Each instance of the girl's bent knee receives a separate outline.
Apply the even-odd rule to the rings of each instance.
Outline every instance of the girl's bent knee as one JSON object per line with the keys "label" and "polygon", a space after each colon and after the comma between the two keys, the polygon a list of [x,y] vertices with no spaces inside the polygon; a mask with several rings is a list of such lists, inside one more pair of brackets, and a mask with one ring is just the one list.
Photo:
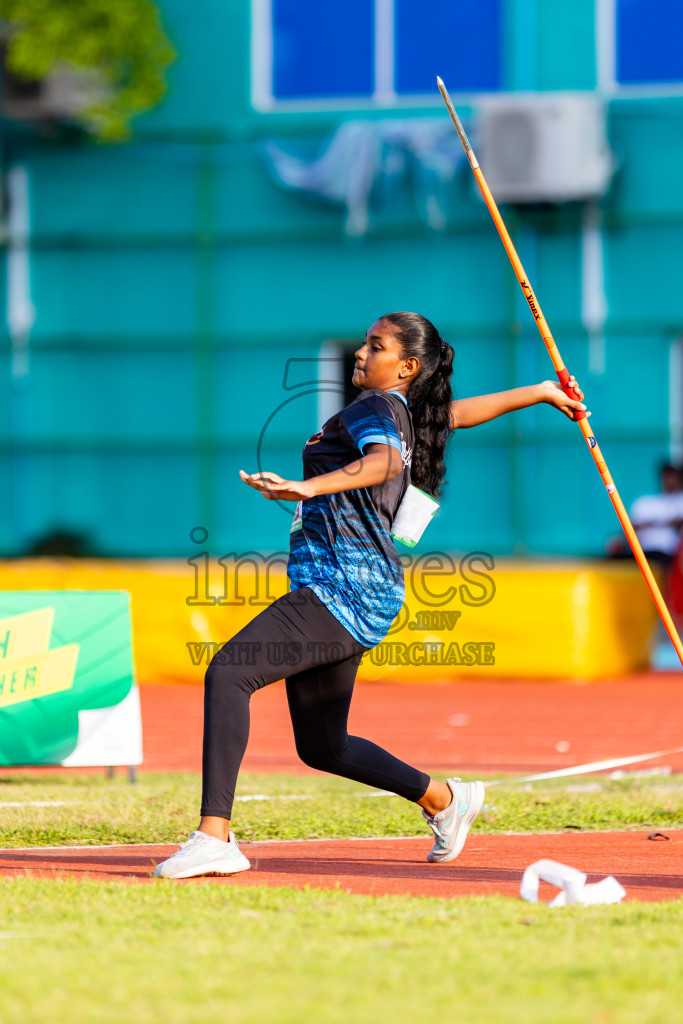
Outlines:
{"label": "girl's bent knee", "polygon": [[218,682],[221,676],[224,666],[217,662],[217,656],[214,656],[208,666],[204,678],[204,684],[206,688],[210,688],[212,684]]}
{"label": "girl's bent knee", "polygon": [[303,742],[296,742],[296,748],[297,754],[301,761],[307,766],[316,770],[326,772],[332,774],[337,774],[342,760],[331,750],[327,747]]}
{"label": "girl's bent knee", "polygon": [[206,671],[204,678],[205,690],[214,690],[217,686],[222,689],[235,690],[251,695],[257,687],[255,681],[246,675],[242,667],[231,665],[225,658],[221,660],[219,651],[212,659]]}

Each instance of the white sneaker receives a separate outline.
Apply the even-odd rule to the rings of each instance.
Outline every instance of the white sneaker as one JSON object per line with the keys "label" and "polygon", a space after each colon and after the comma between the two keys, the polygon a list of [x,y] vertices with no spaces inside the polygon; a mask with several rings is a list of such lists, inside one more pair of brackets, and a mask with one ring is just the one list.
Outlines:
{"label": "white sneaker", "polygon": [[181,845],[179,850],[166,860],[156,865],[154,872],[155,877],[182,879],[202,875],[228,875],[249,869],[251,863],[240,851],[232,831],[229,832],[229,842],[225,842],[196,829],[192,832],[189,839]]}
{"label": "white sneaker", "polygon": [[430,862],[437,863],[448,862],[456,858],[462,850],[466,837],[482,806],[485,796],[485,790],[482,782],[462,783],[459,778],[448,778],[447,783],[453,795],[451,804],[436,815],[430,816],[423,808],[422,813],[434,833],[436,842],[426,859]]}

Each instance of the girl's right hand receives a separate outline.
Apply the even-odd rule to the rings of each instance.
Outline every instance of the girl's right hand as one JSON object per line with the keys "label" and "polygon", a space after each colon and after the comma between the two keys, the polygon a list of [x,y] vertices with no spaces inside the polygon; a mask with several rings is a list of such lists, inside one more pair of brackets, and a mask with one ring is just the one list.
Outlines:
{"label": "girl's right hand", "polygon": [[239,473],[242,480],[253,488],[261,491],[265,499],[272,500],[299,501],[312,496],[314,492],[311,481],[289,481],[272,472],[261,472],[253,474],[248,474],[241,469]]}

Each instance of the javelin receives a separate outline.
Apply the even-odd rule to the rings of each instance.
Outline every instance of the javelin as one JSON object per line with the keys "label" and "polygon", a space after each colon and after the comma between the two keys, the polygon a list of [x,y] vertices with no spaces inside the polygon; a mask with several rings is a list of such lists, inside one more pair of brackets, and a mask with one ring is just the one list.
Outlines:
{"label": "javelin", "polygon": [[[523,292],[552,361],[561,386],[566,395],[571,398],[579,397],[569,385],[570,375],[563,362],[542,311],[475,156],[443,81],[437,76],[437,84],[464,149],[466,155],[515,272]],[[625,508],[608,469],[584,411],[574,409],[574,416],[582,432],[639,567],[643,575],[667,632],[683,666],[683,645]]]}

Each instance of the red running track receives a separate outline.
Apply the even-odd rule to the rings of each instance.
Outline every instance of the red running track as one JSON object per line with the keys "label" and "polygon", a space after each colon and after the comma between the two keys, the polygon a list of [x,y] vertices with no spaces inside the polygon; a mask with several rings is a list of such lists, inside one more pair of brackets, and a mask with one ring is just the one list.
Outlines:
{"label": "red running track", "polygon": [[[567,682],[472,681],[414,687],[384,683],[358,685],[351,712],[350,731],[368,736],[404,759],[428,770],[530,773],[590,761],[681,746],[683,713],[683,676],[660,673],[586,684]],[[183,884],[314,886],[376,895],[399,893],[446,897],[496,893],[517,897],[523,868],[544,856],[587,870],[590,882],[611,873],[626,887],[628,899],[663,900],[683,894],[683,831],[666,831],[670,841],[649,842],[646,832],[471,836],[460,858],[450,865],[428,865],[424,859],[431,842],[428,838],[241,844],[254,869],[229,879],[186,880]],[[204,690],[198,686],[142,686],[141,691],[145,759],[141,771],[200,771]],[[0,875],[35,874],[45,878],[62,875],[149,881],[154,863],[177,849],[171,846],[123,847],[0,851]],[[296,757],[282,684],[257,693],[252,702],[252,734],[243,768],[260,772],[309,771]],[[2,774],[65,771],[102,772],[98,769],[43,768],[1,768]],[[683,771],[682,754],[647,762],[643,767],[666,764]],[[551,899],[550,887],[540,898]]]}
{"label": "red running track", "polygon": [[[583,684],[569,682],[469,681],[437,685],[406,686],[387,683],[359,683],[355,689],[350,718],[350,731],[379,743],[397,756],[423,769],[528,773],[550,770],[600,759],[639,754],[683,746],[683,677],[679,674],[645,674],[612,681]],[[200,771],[203,712],[203,688],[190,685],[174,686],[141,686],[145,762],[142,771]],[[262,772],[308,772],[295,753],[283,684],[275,684],[254,695],[251,702],[253,724],[243,769]],[[683,771],[683,753],[646,763],[643,767],[667,764],[674,770]]]}
{"label": "red running track", "polygon": [[[214,884],[232,886],[283,886],[331,889],[378,896],[395,894],[446,897],[500,894],[518,898],[520,880],[525,867],[541,858],[555,859],[587,871],[589,883],[612,873],[626,890],[628,900],[662,901],[683,896],[683,831],[667,830],[668,841],[648,841],[647,832],[607,832],[572,834],[508,835],[471,835],[458,860],[446,865],[430,865],[424,860],[432,839],[423,838],[241,843],[240,847],[250,860],[253,869],[235,876],[168,881],[152,878],[154,864],[176,851],[176,846],[124,846],[0,851],[0,877],[29,875],[43,878],[68,877],[153,883],[159,885]],[[542,883],[538,898],[548,901],[558,891]]]}
{"label": "red running track", "polygon": [[[516,773],[533,773],[599,760],[674,748],[683,745],[683,675],[674,673],[649,673],[613,680],[587,683],[472,680],[450,683],[408,686],[386,682],[357,684],[350,716],[350,731],[379,743],[400,758],[424,770]],[[144,761],[140,771],[159,772],[201,771],[203,687],[196,685],[141,685]],[[308,772],[295,753],[283,684],[277,683],[255,694],[252,700],[252,728],[243,770],[262,772]],[[645,762],[641,767],[668,765],[675,771],[683,771],[683,753]],[[54,772],[55,767],[0,769],[1,773]],[[103,772],[99,769],[58,769],[62,771]]]}

